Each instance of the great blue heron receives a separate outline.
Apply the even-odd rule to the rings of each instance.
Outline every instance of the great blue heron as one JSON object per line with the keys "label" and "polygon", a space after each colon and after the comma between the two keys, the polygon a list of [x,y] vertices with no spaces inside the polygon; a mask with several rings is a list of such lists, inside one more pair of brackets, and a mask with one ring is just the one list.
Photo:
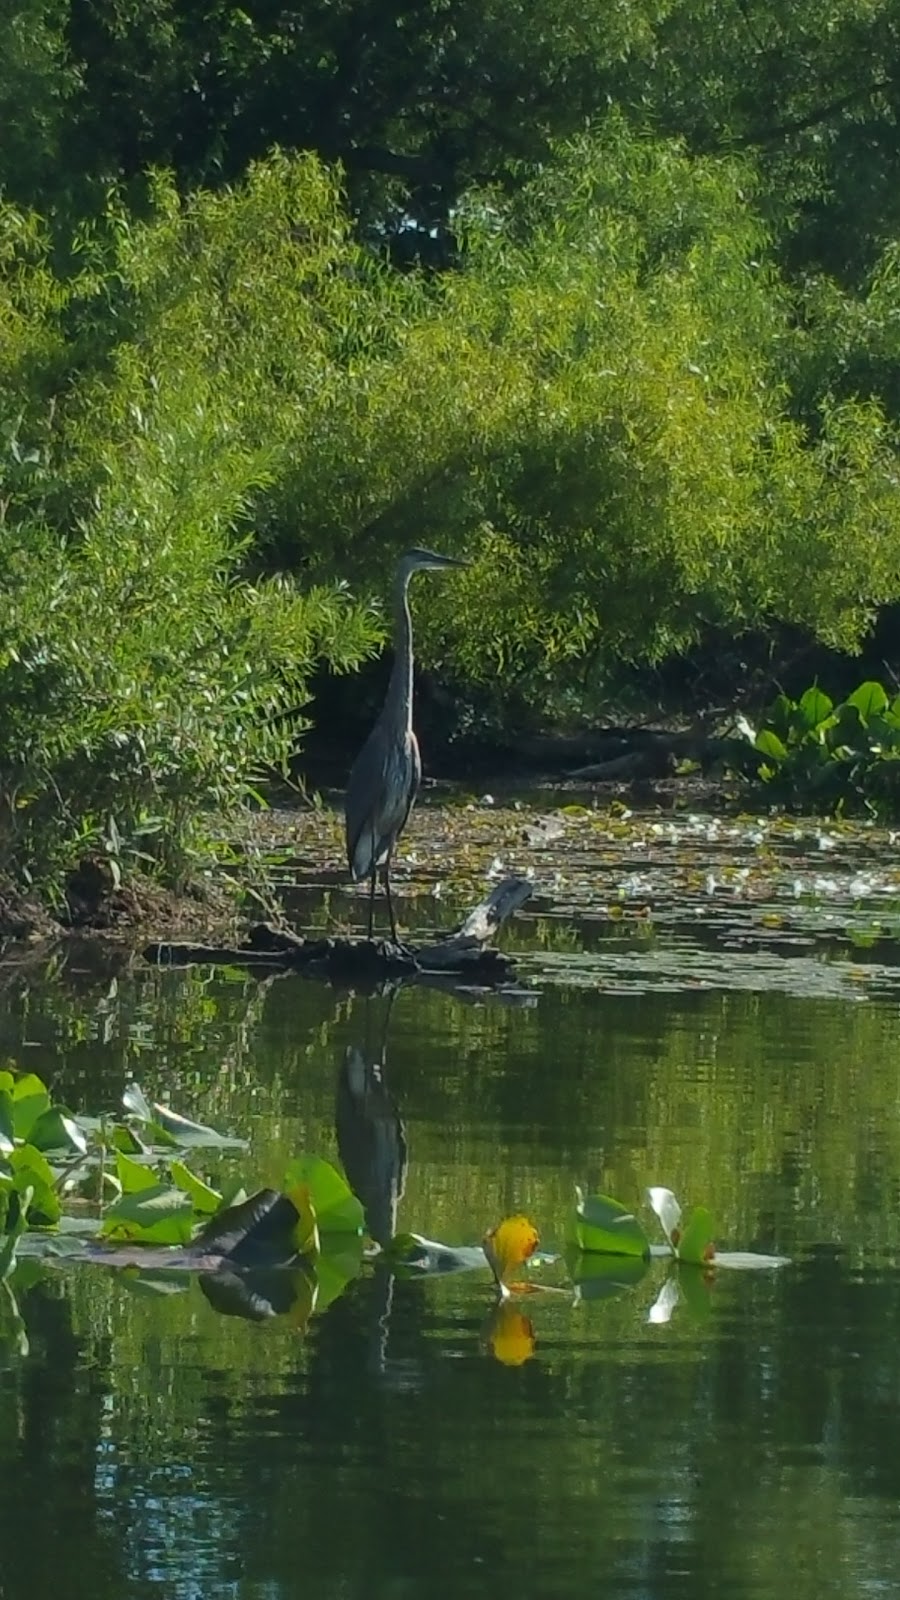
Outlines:
{"label": "great blue heron", "polygon": [[408,588],[412,574],[421,570],[443,570],[465,566],[467,562],[415,548],[399,558],[394,589],[394,662],[384,706],[351,771],[345,799],[346,844],[349,867],[354,881],[370,878],[368,934],[372,938],[376,876],[382,870],[393,939],[397,943],[397,931],[390,891],[389,875],[392,853],[414,803],[421,776],[421,765],[417,741],[412,726],[413,650]]}

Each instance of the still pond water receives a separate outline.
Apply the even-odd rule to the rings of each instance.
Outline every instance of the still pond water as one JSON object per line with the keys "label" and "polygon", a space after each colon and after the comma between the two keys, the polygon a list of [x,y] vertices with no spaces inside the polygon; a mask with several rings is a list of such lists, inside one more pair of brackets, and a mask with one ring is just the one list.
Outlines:
{"label": "still pond water", "polygon": [[[764,848],[756,835],[724,841],[702,829],[648,835],[626,860],[622,841],[585,842],[580,871],[595,887],[593,903],[559,881],[509,935],[524,957],[518,995],[487,999],[419,988],[365,998],[292,976],[261,981],[237,972],[159,972],[75,948],[54,973],[3,978],[0,1055],[42,1074],[57,1097],[91,1112],[115,1107],[129,1077],[179,1109],[252,1141],[241,1172],[274,1185],[299,1150],[364,1163],[347,1087],[380,1061],[387,1094],[377,1101],[379,1151],[390,1172],[381,1218],[436,1239],[471,1243],[510,1210],[527,1210],[548,1250],[563,1246],[575,1181],[639,1207],[651,1182],[713,1208],[720,1245],[790,1255],[781,1271],[692,1274],[665,1292],[666,1263],[608,1295],[532,1294],[498,1328],[486,1272],[407,1282],[370,1265],[306,1326],[296,1311],[254,1322],[221,1313],[195,1281],[164,1297],[102,1267],[55,1268],[19,1294],[29,1351],[0,1336],[0,1595],[129,1600],[139,1597],[295,1597],[520,1596],[851,1600],[900,1592],[900,1045],[898,1039],[900,852],[887,837],[822,846],[817,835],[769,842],[766,886],[754,897],[739,874]],[[427,895],[415,903],[420,921],[450,915]]]}

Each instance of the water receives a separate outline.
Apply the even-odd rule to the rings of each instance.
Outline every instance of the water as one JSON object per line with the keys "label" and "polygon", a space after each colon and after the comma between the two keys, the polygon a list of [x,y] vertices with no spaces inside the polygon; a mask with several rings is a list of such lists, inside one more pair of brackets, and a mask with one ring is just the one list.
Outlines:
{"label": "water", "polygon": [[[719,1244],[791,1255],[779,1272],[687,1274],[670,1321],[648,1321],[668,1275],[664,1262],[618,1293],[579,1302],[552,1292],[521,1297],[498,1326],[486,1272],[407,1282],[370,1266],[308,1324],[301,1295],[284,1314],[257,1324],[218,1312],[195,1280],[175,1294],[150,1295],[129,1275],[83,1265],[46,1272],[18,1291],[29,1354],[0,1339],[0,1591],[4,1599],[50,1591],[69,1597],[333,1597],[481,1596],[500,1587],[523,1597],[770,1600],[863,1599],[895,1593],[900,1539],[900,1272],[900,1080],[897,1069],[897,1004],[890,983],[779,984],[721,937],[716,984],[625,985],[592,934],[570,919],[564,931],[575,968],[602,957],[593,984],[555,969],[532,1005],[479,1004],[427,988],[362,999],[293,976],[264,981],[205,971],[161,973],[83,949],[57,974],[4,976],[0,1054],[45,1076],[57,1097],[90,1111],[113,1107],[130,1075],[186,1113],[252,1139],[236,1165],[255,1182],[278,1182],[289,1157],[304,1149],[336,1159],[336,1092],[343,1063],[380,1061],[404,1131],[396,1223],[450,1243],[477,1242],[485,1228],[519,1207],[534,1217],[547,1250],[562,1246],[575,1182],[637,1204],[652,1181],[714,1208]],[[618,957],[654,971],[645,936],[609,927]],[[826,924],[804,959],[831,971],[845,959]],[[515,933],[538,968],[548,945],[542,913]],[[671,972],[683,926],[655,930],[661,966]]]}

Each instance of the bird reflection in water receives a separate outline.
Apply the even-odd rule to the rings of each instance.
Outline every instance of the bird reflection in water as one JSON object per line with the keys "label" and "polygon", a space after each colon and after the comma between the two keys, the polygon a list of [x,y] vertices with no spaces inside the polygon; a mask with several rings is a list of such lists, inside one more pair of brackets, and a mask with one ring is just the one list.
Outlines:
{"label": "bird reflection in water", "polygon": [[[384,1249],[395,1235],[398,1207],[404,1192],[408,1167],[408,1148],[404,1126],[397,1105],[386,1082],[385,1044],[395,992],[390,994],[378,1050],[350,1044],[345,1051],[338,1072],[335,1118],[337,1147],[347,1180],[363,1207],[369,1236]],[[373,1276],[373,1318],[369,1368],[381,1375],[388,1376],[387,1347],[393,1291],[394,1274],[386,1258],[375,1261]],[[403,1387],[407,1386],[401,1370],[392,1364],[389,1375]]]}

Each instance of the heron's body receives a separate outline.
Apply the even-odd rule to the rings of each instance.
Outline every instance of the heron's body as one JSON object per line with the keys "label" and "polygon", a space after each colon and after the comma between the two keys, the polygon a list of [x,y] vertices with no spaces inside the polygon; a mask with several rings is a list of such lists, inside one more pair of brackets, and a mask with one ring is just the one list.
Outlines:
{"label": "heron's body", "polygon": [[418,745],[412,726],[413,655],[408,593],[409,579],[416,570],[437,570],[464,565],[460,561],[415,549],[400,559],[395,588],[394,664],[384,706],[351,771],[345,799],[346,844],[350,872],[355,881],[370,879],[369,916],[369,937],[372,933],[375,885],[379,871],[383,874],[393,937],[397,940],[389,878],[392,853],[415,801],[421,778],[421,764]]}

